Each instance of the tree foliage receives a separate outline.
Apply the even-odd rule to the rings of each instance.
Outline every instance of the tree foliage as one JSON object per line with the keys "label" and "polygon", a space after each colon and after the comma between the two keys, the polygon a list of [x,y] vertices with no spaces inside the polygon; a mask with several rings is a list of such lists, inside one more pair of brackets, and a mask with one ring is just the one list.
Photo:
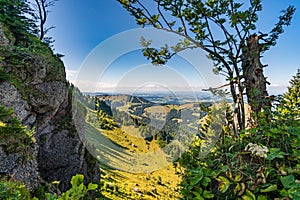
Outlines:
{"label": "tree foliage", "polygon": [[15,1],[0,0],[0,20],[1,24],[7,26],[10,31],[12,31],[14,37],[16,41],[14,42],[17,44],[25,40],[28,34],[28,32],[33,33],[35,33],[36,27],[34,21],[26,16],[26,14],[31,15],[32,11],[26,0],[13,0]]}
{"label": "tree foliage", "polygon": [[[284,27],[290,24],[295,8],[291,6],[284,10],[279,18],[279,21],[269,33],[256,32],[256,25],[258,21],[258,12],[262,10],[262,5],[261,0],[250,0],[244,3],[233,0],[173,0],[154,0],[150,1],[134,0],[118,0],[129,13],[135,17],[137,24],[143,26],[151,26],[155,28],[176,34],[184,38],[175,45],[169,47],[167,44],[159,49],[151,48],[151,40],[148,41],[142,38],[141,42],[144,47],[143,54],[155,64],[164,64],[177,53],[186,49],[200,48],[205,51],[214,63],[214,72],[225,76],[228,83],[233,100],[235,104],[235,111],[239,129],[245,128],[245,122],[244,93],[246,92],[250,106],[257,107],[253,110],[260,110],[265,104],[259,102],[257,104],[253,101],[264,101],[267,91],[261,91],[255,92],[253,87],[256,87],[256,83],[245,91],[245,89],[253,80],[248,76],[253,76],[254,72],[260,73],[259,88],[255,90],[265,90],[266,79],[263,75],[263,65],[256,60],[260,58],[261,54],[276,44],[278,37],[284,31]],[[256,38],[258,49],[251,49],[252,43],[250,43],[252,37]],[[251,73],[245,73],[245,68],[254,68]],[[253,99],[258,96],[259,98]]]}
{"label": "tree foliage", "polygon": [[288,87],[288,92],[284,94],[282,102],[283,106],[284,104],[286,109],[284,112],[289,113],[295,113],[299,115],[300,115],[300,69],[298,69],[297,73],[290,82],[290,87]]}
{"label": "tree foliage", "polygon": [[15,39],[15,44],[20,46],[27,46],[29,34],[33,34],[39,37],[41,41],[45,42],[45,43],[49,44],[53,43],[52,37],[46,37],[47,32],[53,28],[53,26],[47,27],[46,23],[49,12],[49,7],[54,6],[54,3],[59,0],[33,0],[35,1],[19,0],[10,1],[4,0],[0,0],[0,22],[4,25],[12,32]]}

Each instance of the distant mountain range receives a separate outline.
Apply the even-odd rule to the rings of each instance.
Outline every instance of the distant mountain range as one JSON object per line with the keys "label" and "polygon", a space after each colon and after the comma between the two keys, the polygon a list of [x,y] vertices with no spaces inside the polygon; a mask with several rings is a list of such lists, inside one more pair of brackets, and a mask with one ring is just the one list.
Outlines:
{"label": "distant mountain range", "polygon": [[[126,95],[135,97],[136,98],[143,98],[143,101],[147,100],[148,101],[155,103],[171,104],[178,105],[189,103],[198,102],[219,102],[223,98],[212,95],[210,92],[186,92],[183,91],[170,93],[172,92],[161,92],[153,91],[155,92],[140,93],[126,94],[114,93],[98,92],[94,93],[90,92],[83,92],[84,95],[95,96],[117,96],[122,95],[126,96]],[[231,102],[230,98],[225,99],[229,102]]]}

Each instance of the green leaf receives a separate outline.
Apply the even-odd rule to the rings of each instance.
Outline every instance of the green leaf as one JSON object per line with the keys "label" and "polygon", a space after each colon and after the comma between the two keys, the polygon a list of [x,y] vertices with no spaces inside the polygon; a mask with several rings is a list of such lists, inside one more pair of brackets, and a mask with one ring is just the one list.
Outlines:
{"label": "green leaf", "polygon": [[193,193],[196,197],[192,199],[197,200],[204,200],[204,199],[201,194],[200,192],[193,192]]}
{"label": "green leaf", "polygon": [[234,182],[238,182],[242,180],[243,176],[241,174],[237,174],[239,175],[236,175],[234,180],[236,181]]}
{"label": "green leaf", "polygon": [[295,177],[292,175],[287,175],[289,176],[281,177],[281,183],[283,184],[284,188],[288,189],[291,188],[296,185],[295,181]]}
{"label": "green leaf", "polygon": [[226,172],[228,168],[228,166],[226,165],[224,166],[222,166],[221,169],[222,172]]}
{"label": "green leaf", "polygon": [[191,171],[193,172],[190,184],[191,185],[193,186],[197,184],[203,179],[204,175],[203,170],[201,168],[197,168],[199,169],[193,170]]}
{"label": "green leaf", "polygon": [[297,164],[295,170],[296,168],[296,173],[300,175],[300,164]]}
{"label": "green leaf", "polygon": [[191,179],[191,180],[190,184],[194,186],[195,185],[199,183],[202,179],[203,178],[203,174],[198,174],[200,175],[197,175]]}
{"label": "green leaf", "polygon": [[156,14],[158,15],[152,15],[150,18],[151,22],[155,23],[159,20],[160,14]]}
{"label": "green leaf", "polygon": [[233,9],[238,9],[244,4],[240,3],[234,3],[233,7],[235,8]]}
{"label": "green leaf", "polygon": [[56,194],[46,193],[45,196],[46,199],[49,200],[56,200],[57,199],[57,195]]}
{"label": "green leaf", "polygon": [[71,185],[74,186],[79,186],[82,182],[83,184],[84,176],[81,174],[77,174],[77,175],[72,177],[71,181]]}
{"label": "green leaf", "polygon": [[242,196],[242,199],[245,200],[256,200],[256,197],[255,196],[251,191],[247,189],[245,193],[246,194]]}
{"label": "green leaf", "polygon": [[241,199],[246,200],[254,200],[252,198],[246,195],[245,195],[241,197],[243,198]]}
{"label": "green leaf", "polygon": [[204,177],[202,181],[202,185],[205,187],[208,186],[208,185],[211,181],[212,180],[208,177]]}
{"label": "green leaf", "polygon": [[[86,188],[84,184],[82,183],[76,188],[76,192],[80,191],[84,191]],[[72,189],[73,189],[73,188],[72,187]]]}
{"label": "green leaf", "polygon": [[261,195],[259,195],[257,199],[258,200],[267,200],[269,199],[265,196]]}
{"label": "green leaf", "polygon": [[145,24],[147,20],[145,19],[147,18],[137,18],[136,20],[139,25],[141,25]]}
{"label": "green leaf", "polygon": [[214,8],[215,2],[215,0],[209,0],[205,3],[211,8]]}
{"label": "green leaf", "polygon": [[188,46],[191,42],[190,41],[189,39],[185,38],[184,41],[184,45]]}
{"label": "green leaf", "polygon": [[97,184],[89,183],[88,185],[88,189],[89,191],[94,190],[95,190],[99,187],[98,186]]}
{"label": "green leaf", "polygon": [[120,3],[125,6],[129,6],[130,5],[130,1],[126,0],[120,0]]}
{"label": "green leaf", "polygon": [[287,191],[289,193],[289,197],[291,197],[291,199],[300,199],[300,186],[296,187],[293,187]]}
{"label": "green leaf", "polygon": [[288,196],[289,196],[289,195],[286,189],[282,189],[280,192],[280,195],[285,197]]}
{"label": "green leaf", "polygon": [[203,197],[209,199],[214,198],[214,194],[209,191],[205,190],[204,189],[203,196]]}
{"label": "green leaf", "polygon": [[215,21],[220,24],[224,24],[226,21],[226,19],[222,18]]}
{"label": "green leaf", "polygon": [[230,185],[230,181],[226,178],[222,176],[220,176],[216,179],[220,182],[219,189],[219,191],[223,193],[225,193],[228,189]]}
{"label": "green leaf", "polygon": [[277,185],[273,184],[274,185],[271,185],[265,189],[262,189],[261,192],[266,193],[264,192],[269,192],[277,190]]}
{"label": "green leaf", "polygon": [[280,148],[270,148],[270,154],[268,154],[267,158],[268,160],[272,160],[278,158],[284,158],[284,154],[285,155],[287,154],[281,151],[280,152]]}

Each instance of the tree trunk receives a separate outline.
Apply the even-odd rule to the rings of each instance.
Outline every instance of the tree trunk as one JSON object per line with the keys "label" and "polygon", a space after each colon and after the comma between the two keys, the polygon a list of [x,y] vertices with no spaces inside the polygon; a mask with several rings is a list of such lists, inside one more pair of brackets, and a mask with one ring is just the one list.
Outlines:
{"label": "tree trunk", "polygon": [[247,43],[243,50],[242,65],[243,72],[243,76],[245,80],[246,93],[248,101],[248,110],[249,116],[248,121],[248,125],[253,126],[257,123],[259,113],[264,110],[268,112],[270,109],[271,104],[268,98],[268,93],[266,87],[266,82],[267,84],[266,78],[263,73],[263,66],[260,61],[260,57],[261,50],[260,52],[259,36],[253,34],[247,38]]}

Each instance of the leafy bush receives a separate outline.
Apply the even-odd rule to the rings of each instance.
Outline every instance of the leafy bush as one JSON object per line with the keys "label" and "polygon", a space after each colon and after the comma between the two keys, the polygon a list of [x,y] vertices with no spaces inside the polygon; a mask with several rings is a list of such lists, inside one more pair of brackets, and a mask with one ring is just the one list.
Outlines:
{"label": "leafy bush", "polygon": [[30,193],[25,187],[22,183],[8,180],[4,179],[1,179],[0,182],[0,199],[19,200],[25,200],[32,199]]}
{"label": "leafy bush", "polygon": [[22,126],[21,122],[15,117],[13,115],[13,110],[9,109],[2,105],[0,105],[0,145],[8,152],[20,152],[26,150],[27,147],[35,141],[33,137],[34,131],[28,131],[26,126]]}
{"label": "leafy bush", "polygon": [[72,188],[65,192],[59,197],[55,194],[47,193],[46,195],[46,199],[49,200],[76,200],[87,199],[88,197],[88,192],[91,191],[95,191],[98,187],[98,185],[97,184],[89,183],[87,188],[84,184],[84,176],[80,174],[75,175],[77,176],[73,176],[71,182]]}
{"label": "leafy bush", "polygon": [[198,138],[193,144],[190,149],[182,158],[180,162],[186,169],[183,175],[182,188],[182,193],[185,199],[254,199],[264,200],[267,199],[300,199],[300,115],[299,110],[300,100],[299,96],[300,76],[300,70],[291,82],[291,86],[286,94],[280,98],[280,103],[274,106],[271,116],[267,118],[262,112],[257,126],[243,132],[236,138],[231,131],[225,127],[221,138],[209,154],[203,158],[199,157],[199,153],[203,147],[202,139]]}
{"label": "leafy bush", "polygon": [[[98,187],[98,185],[97,184],[89,183],[87,187],[85,186],[83,182],[84,180],[84,176],[80,174],[76,174],[78,175],[73,176],[71,182],[72,188],[71,188],[65,192],[60,195],[49,193],[48,193],[43,190],[44,194],[39,194],[38,197],[42,196],[41,199],[54,200],[75,200],[90,199],[94,199],[94,197],[87,192],[96,191]],[[17,182],[12,180],[1,179],[0,182],[0,199],[17,200],[30,200],[28,199],[38,200],[38,198],[34,197],[30,194],[30,192],[21,182]],[[56,181],[54,184],[59,182]]]}

